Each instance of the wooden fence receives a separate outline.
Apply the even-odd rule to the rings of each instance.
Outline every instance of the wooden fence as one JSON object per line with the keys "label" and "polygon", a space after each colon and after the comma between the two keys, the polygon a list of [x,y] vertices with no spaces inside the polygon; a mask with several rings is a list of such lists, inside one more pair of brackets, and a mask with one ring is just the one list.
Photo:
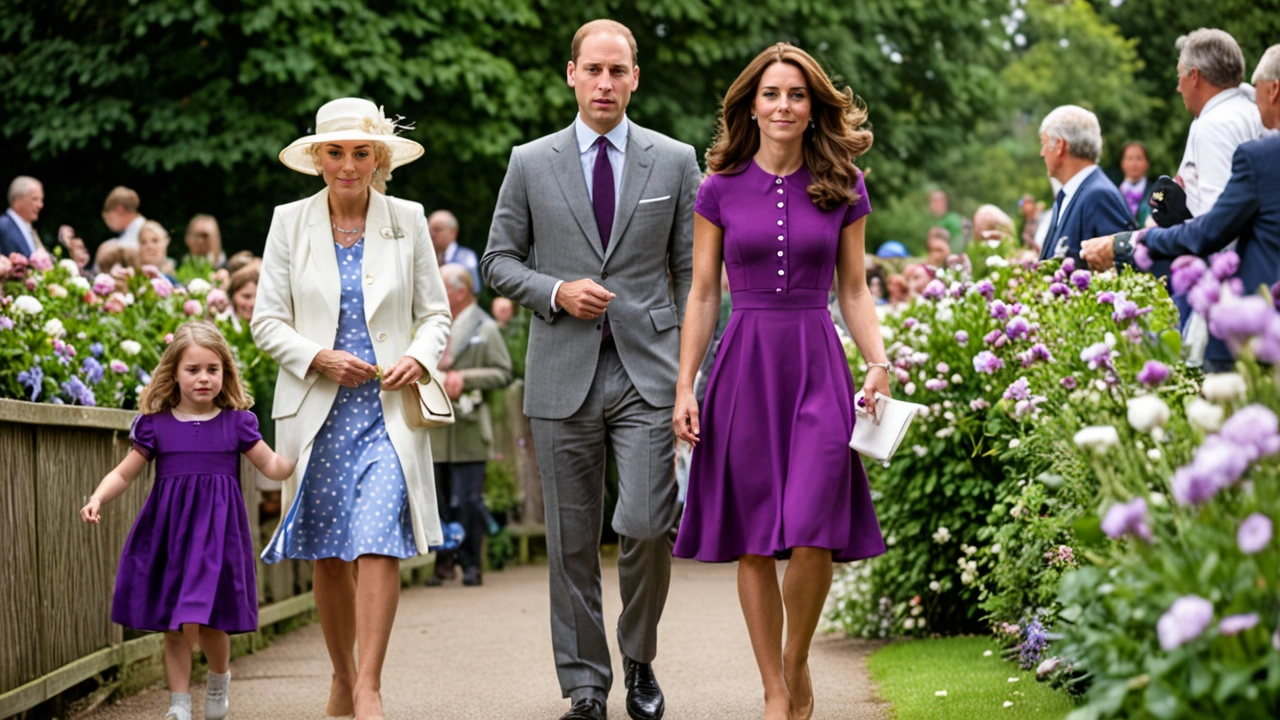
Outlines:
{"label": "wooden fence", "polygon": [[[157,634],[126,641],[124,629],[110,621],[110,610],[120,553],[130,528],[151,489],[155,470],[150,464],[128,491],[103,509],[100,525],[83,524],[77,513],[102,477],[127,454],[131,446],[128,435],[135,413],[131,411],[51,405],[0,399],[0,719],[21,713],[106,670],[156,656],[161,652]],[[258,563],[260,628],[312,611],[310,563],[290,561],[268,566]],[[263,533],[258,511],[259,497],[253,466],[244,459],[241,476],[256,548],[260,553]],[[433,558],[424,555],[402,564],[405,574],[423,573]]]}

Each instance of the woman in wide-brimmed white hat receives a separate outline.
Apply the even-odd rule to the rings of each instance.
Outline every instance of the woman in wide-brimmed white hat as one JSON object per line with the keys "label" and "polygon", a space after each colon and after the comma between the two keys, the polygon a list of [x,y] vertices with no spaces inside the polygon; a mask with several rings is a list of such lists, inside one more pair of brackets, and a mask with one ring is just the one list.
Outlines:
{"label": "woman in wide-brimmed white hat", "polygon": [[276,208],[266,244],[252,324],[255,342],[281,365],[272,409],[279,452],[298,459],[296,474],[283,486],[283,519],[262,556],[268,563],[290,558],[314,560],[314,597],[334,671],[328,715],[355,715],[360,720],[382,717],[379,679],[399,596],[399,562],[441,543],[428,433],[406,424],[399,390],[410,383],[430,380],[446,347],[451,317],[422,205],[385,196],[374,188],[389,177],[392,169],[421,157],[422,146],[395,133],[403,128],[366,99],[345,98],[326,103],[317,113],[315,133],[292,142],[278,157],[290,169],[323,177],[326,186],[311,197]]}

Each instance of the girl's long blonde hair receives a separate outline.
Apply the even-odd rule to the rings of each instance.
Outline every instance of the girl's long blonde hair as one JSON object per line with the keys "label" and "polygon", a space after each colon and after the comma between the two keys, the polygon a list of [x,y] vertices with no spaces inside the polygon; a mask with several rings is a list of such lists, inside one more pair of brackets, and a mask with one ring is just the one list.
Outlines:
{"label": "girl's long blonde hair", "polygon": [[156,414],[176,407],[181,399],[181,390],[176,378],[177,368],[184,352],[190,347],[197,346],[211,350],[218,355],[223,367],[221,391],[214,399],[215,406],[226,409],[247,410],[253,406],[253,399],[244,392],[232,351],[222,334],[213,324],[203,321],[194,321],[181,325],[173,334],[173,341],[168,345],[139,400],[139,410],[145,414]]}
{"label": "girl's long blonde hair", "polygon": [[828,211],[859,200],[853,191],[859,177],[853,161],[871,147],[873,134],[866,126],[868,115],[866,108],[848,87],[837,89],[827,74],[812,56],[789,43],[777,43],[762,52],[748,64],[731,86],[722,101],[715,140],[707,155],[707,166],[711,173],[734,174],[744,169],[760,147],[760,129],[751,117],[753,104],[762,77],[766,69],[776,63],[786,63],[799,69],[808,83],[813,102],[811,118],[815,126],[805,131],[803,142],[803,158],[812,178],[807,192],[817,207]]}

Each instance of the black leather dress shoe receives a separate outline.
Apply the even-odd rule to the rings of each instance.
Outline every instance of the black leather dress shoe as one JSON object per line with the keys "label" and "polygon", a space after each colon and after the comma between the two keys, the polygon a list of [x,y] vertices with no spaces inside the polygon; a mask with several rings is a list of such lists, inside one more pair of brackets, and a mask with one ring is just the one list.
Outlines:
{"label": "black leather dress shoe", "polygon": [[632,720],[661,720],[665,711],[665,699],[654,675],[651,663],[639,663],[624,657],[625,683],[627,688],[626,709]]}
{"label": "black leather dress shoe", "polygon": [[590,699],[582,699],[574,703],[569,712],[562,716],[559,720],[607,720],[607,711],[605,705],[598,700]]}
{"label": "black leather dress shoe", "polygon": [[478,568],[469,568],[464,570],[463,575],[462,584],[466,586],[479,586],[483,583],[481,570]]}

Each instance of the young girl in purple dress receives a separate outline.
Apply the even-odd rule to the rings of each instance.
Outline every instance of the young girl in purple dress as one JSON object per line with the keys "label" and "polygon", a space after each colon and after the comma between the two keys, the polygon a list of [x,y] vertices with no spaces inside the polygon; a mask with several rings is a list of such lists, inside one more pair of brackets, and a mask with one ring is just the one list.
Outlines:
{"label": "young girl in purple dress", "polygon": [[220,332],[211,323],[193,322],[179,327],[140,399],[140,413],[130,433],[134,448],[100,483],[80,513],[84,522],[99,523],[101,506],[123,493],[151,459],[157,462],[153,489],[124,545],[113,602],[112,621],[136,629],[164,632],[165,661],[172,702],[164,720],[191,720],[190,679],[193,649],[198,643],[210,664],[204,718],[222,720],[228,713],[230,634],[257,630],[257,596],[253,546],[239,475],[240,456],[243,452],[268,479],[283,480],[293,472],[295,462],[274,452],[261,438],[230,349]]}

